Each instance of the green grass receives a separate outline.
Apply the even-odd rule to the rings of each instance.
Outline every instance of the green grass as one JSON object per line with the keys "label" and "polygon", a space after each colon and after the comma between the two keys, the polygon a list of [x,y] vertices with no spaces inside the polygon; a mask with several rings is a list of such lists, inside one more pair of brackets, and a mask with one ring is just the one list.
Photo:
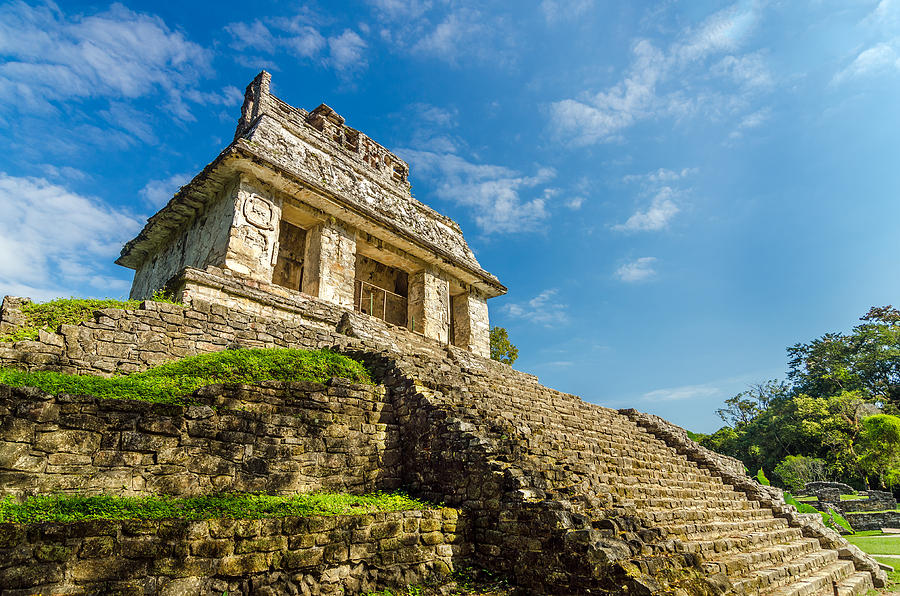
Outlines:
{"label": "green grass", "polygon": [[848,494],[849,495],[840,495],[840,500],[843,501],[847,501],[864,500],[868,498],[869,497],[864,496]]}
{"label": "green grass", "polygon": [[[60,298],[44,303],[28,303],[21,308],[26,320],[25,325],[14,333],[0,336],[0,342],[13,342],[28,339],[37,339],[40,329],[53,333],[63,324],[69,324],[76,325],[91,319],[95,310],[106,308],[116,308],[128,310],[138,309],[142,301],[134,300]],[[158,302],[176,303],[162,292],[158,291],[150,300]]]}
{"label": "green grass", "polygon": [[347,378],[354,382],[371,383],[371,377],[363,364],[328,350],[270,349],[241,349],[224,351],[191,357],[158,366],[143,372],[107,378],[91,375],[74,375],[44,371],[23,371],[11,368],[0,368],[0,383],[12,386],[27,386],[36,387],[53,394],[86,394],[108,399],[130,399],[162,403],[187,403],[185,396],[204,386],[217,383],[240,383],[251,384],[267,380],[324,382],[333,377]]}
{"label": "green grass", "polygon": [[880,513],[895,512],[900,511],[900,506],[897,507],[899,508],[886,510],[870,511],[848,512],[846,515],[861,515],[875,513]]}
{"label": "green grass", "polygon": [[[900,538],[879,537],[879,535],[857,536],[855,535],[846,537],[848,541],[870,554],[887,554],[900,555]],[[900,563],[900,559],[896,562]]]}
{"label": "green grass", "polygon": [[43,522],[71,522],[89,520],[153,520],[174,519],[197,520],[220,518],[251,519],[296,516],[324,516],[365,514],[375,512],[431,509],[433,506],[400,493],[375,493],[362,496],[328,493],[313,493],[293,496],[277,496],[254,494],[228,494],[183,498],[160,496],[134,497],[108,496],[32,496],[18,504],[10,496],[0,502],[0,522],[28,523]]}

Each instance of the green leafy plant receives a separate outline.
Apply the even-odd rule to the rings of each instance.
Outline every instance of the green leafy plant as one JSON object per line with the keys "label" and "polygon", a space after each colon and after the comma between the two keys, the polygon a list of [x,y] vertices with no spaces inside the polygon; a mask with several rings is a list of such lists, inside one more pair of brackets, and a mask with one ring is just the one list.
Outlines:
{"label": "green leafy plant", "polygon": [[27,386],[36,387],[53,394],[86,394],[108,399],[130,399],[166,403],[187,403],[185,397],[201,387],[218,383],[235,383],[252,384],[267,380],[324,382],[333,377],[339,377],[362,383],[371,383],[370,374],[362,364],[347,357],[328,350],[270,349],[242,349],[224,351],[196,356],[164,364],[143,372],[109,378],[90,375],[74,375],[45,371],[26,371],[10,368],[0,368],[0,383],[12,386]]}
{"label": "green leafy plant", "polygon": [[757,473],[756,478],[761,485],[770,486],[770,482],[764,473],[763,469],[761,467]]}

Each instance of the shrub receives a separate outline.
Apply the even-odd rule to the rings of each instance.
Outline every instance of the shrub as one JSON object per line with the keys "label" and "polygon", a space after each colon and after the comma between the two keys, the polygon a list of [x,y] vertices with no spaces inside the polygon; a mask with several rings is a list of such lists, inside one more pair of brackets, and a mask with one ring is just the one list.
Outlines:
{"label": "shrub", "polygon": [[[39,330],[54,332],[63,324],[75,325],[90,320],[93,316],[94,311],[105,308],[116,308],[128,310],[138,309],[142,301],[134,300],[100,299],[83,299],[73,298],[60,298],[44,303],[29,303],[22,306],[22,311],[25,318],[25,325],[13,333],[0,337],[0,342],[12,342],[27,339],[37,339]],[[162,291],[157,291],[150,300],[175,304],[173,298]]]}

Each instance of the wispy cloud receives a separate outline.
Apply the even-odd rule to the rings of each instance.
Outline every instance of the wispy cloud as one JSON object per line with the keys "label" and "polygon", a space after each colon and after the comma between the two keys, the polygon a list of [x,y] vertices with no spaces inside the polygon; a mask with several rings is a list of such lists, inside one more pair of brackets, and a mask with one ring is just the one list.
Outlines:
{"label": "wispy cloud", "polygon": [[130,214],[107,205],[98,199],[79,195],[41,178],[15,177],[0,173],[0,254],[16,257],[0,259],[0,287],[7,293],[30,293],[34,298],[72,294],[72,288],[87,285],[101,295],[118,295],[127,288],[128,283],[103,274],[103,268],[118,252],[125,241],[140,229],[140,221]]}
{"label": "wispy cloud", "polygon": [[589,12],[594,7],[594,0],[543,0],[540,4],[540,9],[546,21],[551,24],[572,20],[582,16]]}
{"label": "wispy cloud", "polygon": [[526,175],[506,167],[486,164],[477,164],[453,153],[408,149],[400,149],[399,153],[413,165],[417,175],[428,176],[437,182],[436,196],[470,209],[477,226],[485,233],[512,233],[530,231],[548,216],[545,197],[523,198],[523,193],[535,194],[537,189],[555,177],[555,171],[550,168],[540,168],[532,175]]}
{"label": "wispy cloud", "polygon": [[631,262],[621,265],[614,273],[614,277],[625,283],[634,283],[648,280],[654,277],[657,273],[654,266],[658,260],[654,257],[641,257]]}
{"label": "wispy cloud", "polygon": [[369,0],[380,38],[396,51],[407,53],[415,57],[437,59],[454,66],[470,63],[489,64],[495,68],[511,64],[515,59],[513,48],[516,38],[511,29],[508,18],[474,4],[423,1]]}
{"label": "wispy cloud", "polygon": [[150,180],[138,193],[148,206],[158,209],[165,205],[183,185],[190,181],[192,176],[186,173],[181,173],[162,179],[158,179]]}
{"label": "wispy cloud", "polygon": [[699,385],[688,385],[677,387],[658,389],[643,394],[641,400],[649,402],[654,402],[677,401],[715,397],[723,393],[717,386],[710,384],[701,384]]}
{"label": "wispy cloud", "polygon": [[525,320],[550,327],[556,325],[568,323],[567,304],[557,301],[558,289],[547,289],[525,303],[514,303],[506,304],[502,309],[511,317]]}
{"label": "wispy cloud", "polygon": [[[771,77],[760,54],[734,55],[754,28],[760,14],[756,2],[742,1],[711,16],[697,28],[684,31],[679,38],[664,51],[656,47],[650,40],[642,39],[634,43],[632,62],[622,79],[605,90],[595,93],[584,92],[580,97],[564,99],[550,105],[550,119],[554,134],[561,140],[578,145],[586,145],[619,139],[626,129],[641,121],[667,116],[683,117],[711,105],[707,113],[739,114],[748,108],[748,94],[771,87]],[[704,87],[704,79],[711,75],[733,80],[737,87],[731,95]],[[683,80],[692,74],[693,95],[685,95]],[[708,63],[713,56],[720,56],[715,66]],[[678,83],[671,91],[666,86],[673,81]]]}
{"label": "wispy cloud", "polygon": [[676,193],[671,187],[664,187],[658,191],[645,211],[638,211],[633,214],[623,223],[612,226],[613,230],[627,232],[650,231],[658,231],[667,227],[670,221],[680,210],[673,200]]}
{"label": "wispy cloud", "polygon": [[181,32],[171,30],[159,17],[132,11],[119,4],[113,4],[108,11],[87,16],[66,14],[55,5],[30,6],[22,2],[13,2],[0,7],[0,76],[0,104],[9,109],[48,113],[55,111],[55,103],[96,97],[133,98],[159,93],[166,97],[165,105],[175,117],[186,120],[193,119],[186,101],[186,92],[194,87],[199,79],[211,74],[211,52],[185,38]]}
{"label": "wispy cloud", "polygon": [[288,55],[330,67],[345,76],[364,70],[367,66],[366,51],[368,44],[358,32],[347,28],[331,33],[323,33],[323,20],[308,9],[304,8],[291,17],[268,17],[247,22],[234,22],[227,25],[224,30],[232,36],[231,47],[240,51],[253,50],[274,58],[281,55]]}
{"label": "wispy cloud", "polygon": [[900,74],[900,55],[894,43],[883,42],[860,52],[849,65],[834,75],[831,83],[836,86],[852,79],[869,76],[875,76],[889,73]]}

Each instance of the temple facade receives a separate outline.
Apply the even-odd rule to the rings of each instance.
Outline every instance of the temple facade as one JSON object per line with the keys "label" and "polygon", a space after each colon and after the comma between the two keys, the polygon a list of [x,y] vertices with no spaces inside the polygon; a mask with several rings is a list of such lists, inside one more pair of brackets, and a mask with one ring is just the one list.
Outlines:
{"label": "temple facade", "polygon": [[187,303],[199,295],[206,300],[289,317],[292,302],[319,300],[372,316],[485,357],[489,356],[489,325],[487,299],[507,292],[497,278],[483,269],[468,246],[457,223],[419,202],[410,193],[408,164],[360,132],[346,125],[344,119],[324,103],[311,112],[291,106],[269,93],[271,76],[264,70],[248,86],[234,140],[210,164],[172,198],[123,249],[117,263],[136,270],[130,297],[143,300],[162,288]]}

